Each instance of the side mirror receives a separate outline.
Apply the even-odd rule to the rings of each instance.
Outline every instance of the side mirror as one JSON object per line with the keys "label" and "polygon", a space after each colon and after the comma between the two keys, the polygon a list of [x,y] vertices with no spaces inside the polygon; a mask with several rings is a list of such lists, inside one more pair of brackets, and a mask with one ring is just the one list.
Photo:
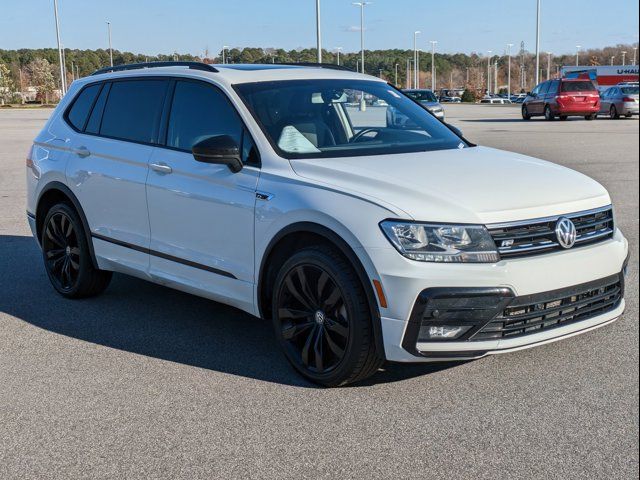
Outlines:
{"label": "side mirror", "polygon": [[192,152],[195,159],[200,162],[214,164],[220,164],[227,165],[231,172],[236,173],[243,169],[239,145],[230,135],[219,135],[208,137],[192,146]]}
{"label": "side mirror", "polygon": [[450,124],[446,124],[448,127],[450,129],[457,135],[461,137],[464,137],[462,131],[458,128]]}

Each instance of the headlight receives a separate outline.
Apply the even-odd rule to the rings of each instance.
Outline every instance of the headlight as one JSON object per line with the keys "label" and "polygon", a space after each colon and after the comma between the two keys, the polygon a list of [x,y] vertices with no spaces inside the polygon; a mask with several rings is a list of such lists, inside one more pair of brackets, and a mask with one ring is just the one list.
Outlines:
{"label": "headlight", "polygon": [[380,223],[382,230],[390,241],[402,255],[413,260],[428,262],[467,263],[493,263],[500,260],[494,241],[485,227],[478,225],[449,225],[427,224],[387,220]]}

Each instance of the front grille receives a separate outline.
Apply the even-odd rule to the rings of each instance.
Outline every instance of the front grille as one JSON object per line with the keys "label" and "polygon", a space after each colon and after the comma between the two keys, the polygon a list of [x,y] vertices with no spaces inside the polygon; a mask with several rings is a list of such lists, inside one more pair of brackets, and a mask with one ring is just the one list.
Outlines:
{"label": "front grille", "polygon": [[558,218],[565,217],[571,219],[576,226],[577,234],[575,247],[604,240],[613,237],[614,225],[612,206],[608,206],[599,209],[552,217],[527,221],[500,224],[488,225],[489,232],[494,240],[502,258],[507,258],[547,252],[563,248],[558,243],[555,231]]}
{"label": "front grille", "polygon": [[594,317],[615,309],[619,304],[623,295],[623,281],[621,275],[616,275],[577,287],[539,294],[520,297],[516,297],[503,312],[482,328],[470,339],[474,341],[503,339],[536,333]]}

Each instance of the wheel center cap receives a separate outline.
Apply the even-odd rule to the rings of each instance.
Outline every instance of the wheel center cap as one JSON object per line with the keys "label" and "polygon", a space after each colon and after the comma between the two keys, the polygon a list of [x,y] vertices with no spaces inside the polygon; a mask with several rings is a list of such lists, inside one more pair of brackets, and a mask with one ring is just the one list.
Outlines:
{"label": "wheel center cap", "polygon": [[316,323],[321,325],[324,323],[325,319],[325,313],[319,310],[315,312],[314,317]]}
{"label": "wheel center cap", "polygon": [[65,250],[66,254],[66,255],[70,255],[71,251],[71,247],[69,246],[67,246]]}

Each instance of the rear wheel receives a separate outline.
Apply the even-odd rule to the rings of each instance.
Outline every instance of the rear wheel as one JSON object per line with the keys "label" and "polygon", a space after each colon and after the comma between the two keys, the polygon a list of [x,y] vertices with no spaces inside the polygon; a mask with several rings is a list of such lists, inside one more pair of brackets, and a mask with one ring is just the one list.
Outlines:
{"label": "rear wheel", "polygon": [[272,317],[276,336],[288,360],[296,370],[311,381],[326,386],[338,386],[364,379],[377,371],[383,361],[375,346],[370,310],[366,295],[354,270],[341,255],[329,247],[319,246],[304,249],[293,254],[280,269],[275,282]]}
{"label": "rear wheel", "polygon": [[598,114],[589,114],[591,115],[586,115],[585,118],[586,120],[590,121],[595,119],[597,115]]}
{"label": "rear wheel", "polygon": [[522,114],[522,118],[525,120],[529,120],[531,119],[531,115],[529,114],[528,107],[525,105],[523,105],[521,110]]}
{"label": "rear wheel", "polygon": [[106,289],[113,273],[94,268],[81,220],[75,210],[69,205],[65,203],[55,204],[48,212],[43,225],[41,242],[43,257],[47,274],[51,283],[58,293],[68,298],[81,298],[97,295]]}
{"label": "rear wheel", "polygon": [[611,105],[609,112],[609,115],[611,119],[619,119],[619,113],[618,113],[616,108],[615,105]]}
{"label": "rear wheel", "polygon": [[549,105],[546,105],[544,111],[544,116],[547,121],[551,121],[555,119],[554,114],[553,114]]}
{"label": "rear wheel", "polygon": [[568,118],[568,116],[564,115],[560,115],[560,117],[559,117],[561,121],[566,121]]}
{"label": "rear wheel", "polygon": [[630,118],[632,117],[632,113],[626,113],[625,116],[625,118]]}

